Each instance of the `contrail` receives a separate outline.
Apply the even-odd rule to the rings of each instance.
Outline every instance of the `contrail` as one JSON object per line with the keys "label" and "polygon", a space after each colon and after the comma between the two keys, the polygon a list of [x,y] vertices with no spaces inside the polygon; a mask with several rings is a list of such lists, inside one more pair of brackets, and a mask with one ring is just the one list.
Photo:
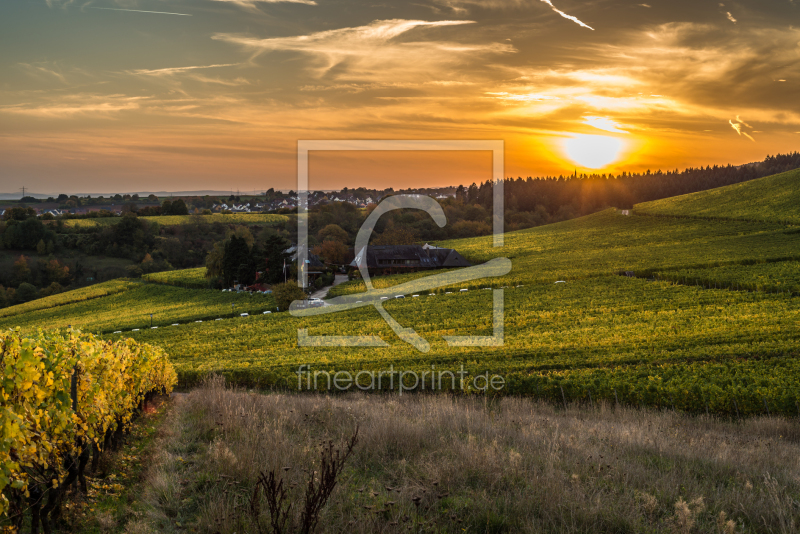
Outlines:
{"label": "contrail", "polygon": [[569,15],[562,11],[558,9],[553,5],[551,0],[540,0],[550,6],[553,10],[561,16],[578,24],[583,27],[587,28],[591,30],[595,29],[584,23],[577,18],[573,16]]}
{"label": "contrail", "polygon": [[116,11],[135,12],[143,13],[162,14],[182,16],[192,16],[194,15],[188,14],[165,12],[150,11],[127,9],[114,8],[98,7],[90,6],[87,8],[91,9],[112,10]]}

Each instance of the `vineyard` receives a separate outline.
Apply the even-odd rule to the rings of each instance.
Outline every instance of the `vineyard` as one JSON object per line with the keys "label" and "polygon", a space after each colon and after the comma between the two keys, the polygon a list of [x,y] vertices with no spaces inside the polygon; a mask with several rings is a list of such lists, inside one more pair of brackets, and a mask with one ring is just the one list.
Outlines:
{"label": "vineyard", "polygon": [[2,440],[0,444],[0,524],[12,525],[19,529],[28,515],[35,533],[40,522],[45,532],[51,532],[51,521],[58,516],[67,488],[77,481],[84,494],[88,491],[84,473],[90,459],[95,470],[101,453],[118,442],[147,396],[154,392],[170,392],[176,381],[175,372],[163,350],[128,339],[115,342],[104,341],[76,330],[37,333],[26,338],[16,329],[0,333],[3,379],[0,388],[2,408]]}
{"label": "vineyard", "polygon": [[[795,233],[776,223],[757,223],[742,221],[714,221],[621,215],[617,210],[607,210],[593,215],[560,223],[505,234],[505,247],[493,248],[491,236],[450,241],[436,245],[455,249],[473,263],[481,263],[496,257],[509,257],[513,262],[513,271],[503,278],[462,284],[458,288],[498,287],[572,280],[604,276],[625,271],[659,271],[709,267],[745,262],[763,262],[784,259],[800,259],[800,233]],[[408,275],[396,275],[373,280],[376,289],[430,274],[425,272]],[[334,287],[330,296],[364,292],[364,282],[354,281]]]}
{"label": "vineyard", "polygon": [[[28,312],[0,318],[0,328],[20,327],[27,332],[40,328],[47,329],[73,327],[92,332],[107,333],[155,327],[166,327],[172,324],[237,316],[243,313],[261,314],[265,311],[275,311],[275,303],[271,295],[223,292],[209,289],[193,290],[170,286],[129,281],[115,281],[107,284],[120,284],[124,289],[102,298],[88,298],[71,302],[66,298],[63,305],[50,304],[54,307],[37,307]],[[16,310],[16,306],[5,310],[9,316]],[[52,297],[66,297],[74,292],[69,292]],[[39,303],[48,299],[43,299],[29,304]]]}
{"label": "vineyard", "polygon": [[[202,269],[152,275],[145,283],[133,282],[121,293],[44,309],[33,309],[0,319],[0,327],[20,326],[25,330],[75,325],[116,340],[128,337],[163,347],[171,356],[181,384],[190,385],[216,371],[237,383],[263,387],[298,388],[297,367],[307,364],[312,371],[384,371],[388,373],[464,370],[464,381],[454,388],[475,391],[473,378],[488,372],[505,378],[503,393],[533,395],[561,402],[598,400],[732,414],[777,412],[796,415],[800,409],[800,299],[797,295],[800,231],[779,221],[788,217],[782,211],[777,221],[732,220],[626,215],[611,209],[582,218],[506,234],[504,248],[493,248],[491,236],[451,241],[440,245],[454,248],[475,264],[499,257],[510,257],[513,269],[505,276],[432,289],[414,297],[384,302],[384,307],[403,327],[412,328],[432,345],[424,354],[398,339],[377,311],[369,307],[310,318],[297,318],[285,313],[262,314],[275,309],[272,298],[187,288],[201,281]],[[442,338],[455,335],[493,335],[492,294],[487,288],[504,288],[504,345],[499,347],[451,347]],[[298,329],[307,329],[309,335],[380,335],[388,347],[298,347]],[[768,195],[786,194],[787,174],[732,186],[732,190],[761,181]],[[381,289],[432,273],[419,273],[376,278],[373,285]],[[334,287],[329,296],[363,293],[365,284],[357,280]],[[757,209],[755,189],[742,209]],[[688,197],[677,197],[674,206],[681,206]],[[149,328],[150,312],[158,329]],[[648,278],[619,276],[631,272]]]}
{"label": "vineyard", "polygon": [[[709,409],[728,413],[764,411],[764,398],[772,411],[798,412],[794,402],[800,399],[800,353],[800,299],[778,295],[712,290],[613,276],[559,284],[540,284],[506,289],[505,345],[497,348],[449,347],[442,339],[443,335],[491,334],[491,292],[477,291],[389,301],[384,306],[403,326],[410,325],[432,344],[426,355],[399,341],[374,309],[345,312],[335,321],[299,319],[283,314],[266,319],[232,320],[193,325],[167,332],[159,330],[138,333],[137,338],[164,346],[172,355],[182,383],[191,384],[210,372],[221,372],[237,383],[298,388],[297,368],[305,363],[314,371],[401,371],[458,370],[462,364],[470,379],[486,372],[503,376],[508,384],[503,392],[549,397],[560,401],[562,387],[566,400],[607,400],[700,410]],[[386,348],[339,347],[326,349],[297,347],[297,328],[308,328],[311,335],[352,335],[377,333],[391,344]]]}
{"label": "vineyard", "polygon": [[753,291],[764,291],[772,293],[778,293],[787,292],[791,294],[800,294],[800,262],[794,261],[754,264],[728,265],[715,268],[697,269],[688,269],[673,271],[659,271],[653,274],[659,279],[671,281],[684,284],[727,289]]}
{"label": "vineyard", "polygon": [[53,295],[22,304],[11,307],[0,309],[0,321],[5,317],[20,315],[40,310],[44,310],[116,294],[126,291],[132,287],[134,283],[126,280],[112,280],[110,281],[97,284],[91,286]]}
{"label": "vineyard", "polygon": [[640,204],[635,207],[635,212],[643,214],[722,219],[738,219],[758,221],[776,221],[791,224],[800,224],[800,214],[797,209],[800,204],[800,169],[784,173],[724,187],[690,194],[675,198],[669,198]]}
{"label": "vineyard", "polygon": [[186,288],[191,288],[204,289],[209,287],[208,279],[205,277],[206,267],[185,269],[147,274],[142,277],[144,281]]}
{"label": "vineyard", "polygon": [[[211,224],[215,223],[232,224],[275,225],[285,223],[288,219],[286,215],[256,213],[238,213],[234,214],[188,215],[145,216],[140,218],[149,222],[155,222],[163,226],[173,226],[198,223],[203,224]],[[120,219],[116,217],[107,217],[103,218],[71,219],[65,220],[65,225],[74,228],[86,228],[112,225],[117,223]]]}

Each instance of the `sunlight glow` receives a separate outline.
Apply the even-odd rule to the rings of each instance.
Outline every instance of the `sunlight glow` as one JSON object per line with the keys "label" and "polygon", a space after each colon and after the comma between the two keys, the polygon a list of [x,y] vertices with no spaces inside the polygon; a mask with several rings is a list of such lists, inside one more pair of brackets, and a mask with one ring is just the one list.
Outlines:
{"label": "sunlight glow", "polygon": [[579,166],[591,169],[599,169],[611,164],[618,160],[622,151],[625,146],[625,141],[616,137],[576,134],[571,138],[564,140],[564,148],[568,157]]}

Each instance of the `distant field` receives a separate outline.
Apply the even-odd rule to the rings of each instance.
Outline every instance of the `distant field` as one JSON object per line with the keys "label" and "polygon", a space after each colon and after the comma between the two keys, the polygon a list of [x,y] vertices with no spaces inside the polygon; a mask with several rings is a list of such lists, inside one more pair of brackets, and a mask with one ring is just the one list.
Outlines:
{"label": "distant field", "polygon": [[[136,284],[124,279],[117,279],[62,293],[39,299],[26,303],[10,307],[0,309],[0,318],[16,316],[33,312],[39,310],[43,310],[80,302],[125,292]],[[0,319],[0,323],[5,322]],[[27,316],[24,320],[28,320]]]}
{"label": "distant field", "polygon": [[[586,217],[505,234],[505,247],[493,249],[491,236],[448,241],[437,245],[454,248],[473,263],[481,263],[500,256],[510,257],[513,264],[512,273],[500,279],[462,284],[457,287],[477,289],[489,285],[496,287],[536,283],[552,283],[558,280],[572,280],[601,276],[630,270],[637,271],[650,269],[667,270],[713,266],[721,262],[754,261],[783,258],[800,258],[800,233],[787,233],[780,224],[737,221],[713,221],[686,219],[666,219],[642,216],[625,216],[611,209]],[[407,275],[398,275],[374,280],[375,287],[384,287],[429,274],[424,272]],[[364,291],[363,281],[352,281],[333,288],[331,296]]]}
{"label": "distant field", "polygon": [[765,221],[774,221],[800,225],[800,170],[795,170],[780,174],[720,188],[635,205],[635,212],[643,214]]}
{"label": "distant field", "polygon": [[[124,289],[101,299],[95,298],[69,302],[69,296],[75,292],[64,293],[50,298],[62,297],[66,303],[60,306],[56,300],[52,302],[52,307],[44,307],[40,300],[2,310],[5,316],[0,319],[0,329],[18,327],[25,329],[48,328],[63,328],[69,325],[91,332],[108,332],[138,328],[149,328],[151,312],[153,316],[153,325],[162,327],[181,322],[232,316],[242,313],[261,313],[268,310],[275,311],[274,299],[269,295],[255,295],[230,293],[213,290],[196,290],[153,284],[144,284],[140,282],[128,282]],[[20,308],[31,305],[31,309],[20,313]]]}
{"label": "distant field", "polygon": [[[213,223],[236,224],[280,224],[288,220],[286,215],[253,213],[254,214],[240,213],[236,214],[191,215],[181,216],[150,216],[141,218],[151,222],[155,222],[165,226],[173,226],[187,224],[196,221],[208,224]],[[120,221],[119,217],[108,217],[106,218],[80,219],[69,219],[64,221],[67,226],[80,228],[110,225]]]}
{"label": "distant field", "polygon": [[206,269],[204,266],[199,268],[185,269],[147,274],[142,277],[145,281],[187,288],[193,288],[204,289],[209,287],[208,279],[205,277]]}

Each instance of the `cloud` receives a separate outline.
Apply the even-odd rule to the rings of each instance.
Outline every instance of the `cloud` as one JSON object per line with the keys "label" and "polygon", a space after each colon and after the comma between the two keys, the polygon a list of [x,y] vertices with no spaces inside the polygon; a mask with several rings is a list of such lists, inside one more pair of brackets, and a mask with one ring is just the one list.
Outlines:
{"label": "cloud", "polygon": [[540,102],[550,100],[557,100],[560,98],[556,96],[532,93],[516,94],[505,92],[486,92],[485,94],[504,101],[519,102],[525,103],[526,102]]}
{"label": "cloud", "polygon": [[752,126],[751,126],[741,119],[739,115],[736,115],[736,121],[744,125],[745,127],[753,129],[752,128]]}
{"label": "cloud", "polygon": [[730,12],[726,12],[727,19],[731,21],[732,23],[736,23],[737,21],[738,20],[734,18]]}
{"label": "cloud", "polygon": [[127,73],[135,75],[156,76],[169,76],[201,69],[219,68],[226,67],[237,66],[238,62],[231,64],[220,64],[200,66],[195,66],[177,67],[157,69],[141,69],[126,71]]}
{"label": "cloud", "polygon": [[440,69],[446,69],[467,60],[473,60],[486,53],[508,53],[517,50],[509,44],[470,44],[446,41],[416,41],[399,38],[417,28],[437,28],[470,24],[474,21],[427,21],[394,19],[375,21],[365,26],[344,28],[318,32],[307,35],[263,39],[234,34],[214,34],[213,39],[238,45],[255,57],[265,52],[297,52],[311,57],[315,74],[321,78],[336,67],[335,77],[366,80],[408,78],[422,82],[427,75],[441,77],[443,73]]}
{"label": "cloud", "polygon": [[[451,9],[457,13],[467,13],[467,6],[476,6],[485,9],[501,9],[525,7],[531,6],[529,0],[435,0],[440,4],[445,6]],[[577,18],[562,11],[554,6],[551,0],[538,0],[546,4],[555,12],[564,18],[572,21],[581,26],[592,30],[594,29]],[[639,4],[649,7],[645,4]]]}
{"label": "cloud", "polygon": [[52,68],[49,68],[39,63],[34,64],[28,63],[20,63],[19,65],[26,69],[29,73],[35,76],[43,74],[54,77],[63,83],[68,83],[65,77],[62,73],[57,71]]}
{"label": "cloud", "polygon": [[0,106],[0,113],[31,116],[42,118],[70,118],[77,115],[93,115],[107,118],[111,114],[129,110],[135,110],[140,108],[140,103],[145,97],[131,97],[120,95],[112,95],[108,96],[81,94],[66,97],[55,103],[39,104],[21,104],[5,106]]}
{"label": "cloud", "polygon": [[748,125],[739,119],[737,114],[737,122],[734,122],[731,120],[728,121],[731,126],[740,136],[744,136],[750,140],[755,142],[754,138],[746,132],[742,131],[742,126],[750,127]]}
{"label": "cloud", "polygon": [[630,133],[621,129],[620,125],[611,119],[606,117],[587,116],[585,117],[583,123],[589,125],[601,130],[616,133]]}

